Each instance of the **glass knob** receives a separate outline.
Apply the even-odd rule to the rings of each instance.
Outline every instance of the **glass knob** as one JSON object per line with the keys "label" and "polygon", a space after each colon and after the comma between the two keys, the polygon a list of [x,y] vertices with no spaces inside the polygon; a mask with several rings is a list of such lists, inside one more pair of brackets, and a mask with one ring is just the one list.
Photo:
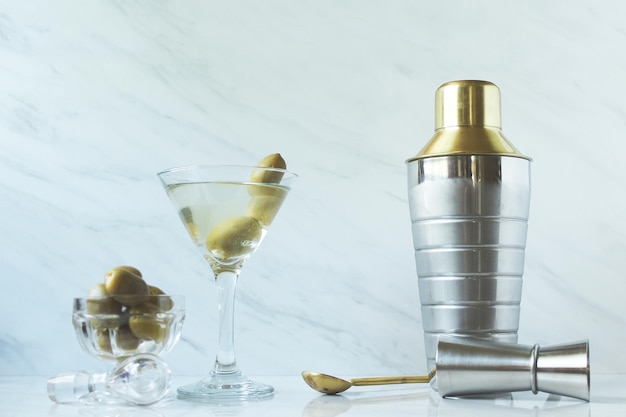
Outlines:
{"label": "glass knob", "polygon": [[92,374],[82,371],[60,374],[48,380],[48,395],[51,400],[60,403],[72,403],[76,402],[97,403],[125,402],[138,405],[150,405],[160,400],[168,393],[171,383],[171,372],[167,364],[157,356],[152,354],[137,354],[126,359],[118,364],[112,371],[102,374]]}

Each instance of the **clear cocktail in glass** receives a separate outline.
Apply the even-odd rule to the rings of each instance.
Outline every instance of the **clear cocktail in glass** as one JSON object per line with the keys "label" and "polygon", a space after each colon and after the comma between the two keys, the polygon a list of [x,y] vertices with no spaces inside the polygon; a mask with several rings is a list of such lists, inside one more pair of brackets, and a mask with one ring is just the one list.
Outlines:
{"label": "clear cocktail in glass", "polygon": [[219,345],[214,365],[209,375],[196,383],[178,388],[179,398],[201,401],[244,401],[264,399],[273,396],[274,387],[252,381],[241,372],[237,364],[234,347],[234,302],[237,279],[245,262],[259,247],[290,189],[291,183],[296,179],[296,175],[283,169],[246,166],[189,166],[169,169],[157,174],[191,239],[211,266],[217,287],[219,320]]}

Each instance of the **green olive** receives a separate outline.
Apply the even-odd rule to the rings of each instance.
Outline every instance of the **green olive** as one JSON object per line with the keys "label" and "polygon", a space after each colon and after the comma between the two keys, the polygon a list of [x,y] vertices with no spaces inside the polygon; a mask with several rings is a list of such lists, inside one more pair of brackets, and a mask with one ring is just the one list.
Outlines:
{"label": "green olive", "polygon": [[105,285],[101,283],[98,283],[89,291],[87,299],[87,312],[90,314],[115,314],[122,311],[122,305],[112,298],[106,290]]}
{"label": "green olive", "polygon": [[271,168],[277,168],[281,170],[273,170],[257,169],[253,170],[251,177],[251,182],[268,183],[280,183],[283,176],[286,168],[286,162],[279,153],[276,153],[265,156],[257,165],[258,167]]}
{"label": "green olive", "polygon": [[139,338],[131,331],[130,326],[128,324],[121,326],[116,330],[110,329],[109,332],[110,336],[114,336],[114,341],[118,348],[123,351],[131,351],[136,350],[141,342],[140,338]]}
{"label": "green olive", "polygon": [[[252,196],[256,196],[260,195],[265,196],[274,196],[276,195],[283,196],[287,191],[283,188],[276,185],[280,183],[284,175],[286,167],[286,163],[280,154],[271,154],[262,159],[257,165],[258,167],[253,169],[250,180],[252,182],[248,186],[248,193]],[[276,168],[276,170],[272,169],[262,169],[265,168]],[[269,186],[273,184],[276,186]]]}
{"label": "green olive", "polygon": [[97,329],[96,332],[96,338],[98,346],[101,350],[108,353],[112,353],[112,350],[110,337],[108,329]]}
{"label": "green olive", "polygon": [[283,189],[280,190],[284,191],[282,195],[278,194],[274,195],[255,195],[251,197],[247,207],[247,215],[256,219],[262,224],[266,226],[269,226],[282,205],[287,192]]}
{"label": "green olive", "polygon": [[115,297],[117,301],[130,306],[138,304],[145,300],[145,296],[150,294],[149,288],[146,282],[138,275],[128,269],[118,267],[110,270],[105,276],[104,285],[108,294]]}
{"label": "green olive", "polygon": [[91,316],[90,320],[93,326],[97,328],[102,328],[115,327],[121,325],[125,319],[123,316],[123,305],[107,293],[104,284],[99,283],[90,290],[86,303],[86,311]]}
{"label": "green olive", "polygon": [[164,295],[166,294],[163,290],[156,286],[152,285],[148,285],[150,293],[150,295]]}
{"label": "green olive", "polygon": [[159,295],[164,297],[152,298],[149,301],[160,308],[162,312],[166,312],[170,310],[174,307],[174,301],[169,297],[165,297],[166,293],[158,287],[149,285],[150,295]]}
{"label": "green olive", "polygon": [[118,269],[124,269],[140,277],[142,277],[142,274],[140,270],[132,266],[124,265],[123,265],[115,267]]}
{"label": "green olive", "polygon": [[167,320],[162,317],[158,317],[158,314],[161,313],[161,309],[157,306],[151,303],[145,303],[130,309],[129,327],[132,332],[137,338],[145,340],[152,340],[158,343],[163,341],[165,339],[168,325]]}
{"label": "green olive", "polygon": [[[104,352],[111,354],[114,353],[112,338],[115,343],[116,349],[124,352],[136,350],[141,342],[142,341],[132,333],[128,325],[123,325],[118,328],[112,329],[98,329],[96,334],[98,347]],[[115,352],[117,357],[119,356],[119,352]]]}
{"label": "green olive", "polygon": [[88,298],[97,297],[108,297],[110,294],[107,292],[105,287],[103,283],[98,283],[93,287],[91,288],[88,294]]}
{"label": "green olive", "polygon": [[184,225],[189,235],[194,242],[197,242],[199,238],[199,232],[198,228],[195,224],[191,223],[185,223]]}
{"label": "green olive", "polygon": [[209,234],[206,240],[206,246],[208,250],[216,256],[223,259],[237,257],[245,255],[254,251],[260,240],[262,235],[262,229],[260,223],[255,218],[248,216],[241,216],[228,219],[216,226]]}

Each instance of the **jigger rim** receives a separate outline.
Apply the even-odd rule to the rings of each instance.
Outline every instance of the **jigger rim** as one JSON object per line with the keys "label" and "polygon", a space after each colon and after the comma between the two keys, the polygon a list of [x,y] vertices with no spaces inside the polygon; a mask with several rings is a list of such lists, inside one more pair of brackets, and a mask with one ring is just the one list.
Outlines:
{"label": "jigger rim", "polygon": [[[557,368],[559,370],[569,369],[569,371],[578,370],[578,372],[569,372],[572,373],[576,373],[579,375],[585,375],[586,379],[585,391],[578,394],[566,393],[559,392],[559,394],[583,400],[589,402],[590,400],[591,383],[590,360],[590,344],[589,339],[581,339],[576,341],[552,345],[548,345],[543,347],[539,347],[538,354],[541,355],[542,351],[557,351],[561,349],[575,348],[584,346],[585,366],[577,368],[574,367],[570,368],[565,367]],[[534,374],[534,378],[537,382],[537,376],[546,371],[552,371],[555,369],[548,369],[537,362]],[[538,391],[543,391],[540,387]],[[545,391],[549,393],[553,391]]]}

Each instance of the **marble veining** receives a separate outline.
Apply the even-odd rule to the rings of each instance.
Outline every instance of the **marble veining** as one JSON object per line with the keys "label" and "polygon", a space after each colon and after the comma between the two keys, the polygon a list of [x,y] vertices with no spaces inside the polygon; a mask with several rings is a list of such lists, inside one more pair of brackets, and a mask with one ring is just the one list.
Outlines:
{"label": "marble veining", "polygon": [[252,164],[266,154],[280,151],[300,177],[266,241],[244,269],[239,283],[236,323],[237,354],[242,369],[249,374],[295,375],[304,369],[348,375],[412,374],[426,371],[406,189],[405,159],[417,153],[434,132],[434,89],[448,80],[474,78],[494,81],[502,90],[503,132],[523,153],[532,156],[532,194],[519,342],[550,344],[590,338],[592,372],[626,372],[626,359],[620,354],[626,342],[625,271],[626,200],[619,191],[625,181],[626,115],[623,101],[626,36],[623,25],[626,4],[615,0],[564,2],[478,0],[428,2],[360,0],[300,2],[272,0],[263,2],[104,0],[88,2],[34,0],[26,2],[0,0],[0,295],[0,375],[50,375],[70,369],[106,369],[79,349],[71,324],[71,299],[85,294],[112,266],[131,263],[166,290],[187,296],[187,318],[181,342],[167,357],[175,373],[185,375],[208,371],[216,348],[215,289],[207,266],[190,243],[155,175],[160,169],[187,164]]}

